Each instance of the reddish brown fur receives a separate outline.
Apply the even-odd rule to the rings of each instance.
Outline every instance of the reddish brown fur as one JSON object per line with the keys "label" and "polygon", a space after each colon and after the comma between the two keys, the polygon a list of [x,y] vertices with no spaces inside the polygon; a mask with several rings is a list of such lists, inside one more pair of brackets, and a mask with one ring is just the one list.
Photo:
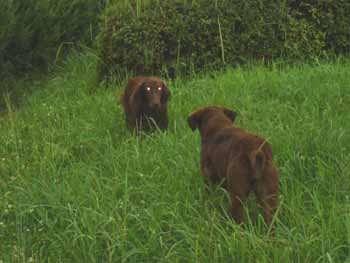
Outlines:
{"label": "reddish brown fur", "polygon": [[193,131],[198,128],[201,136],[201,171],[206,181],[219,182],[225,179],[223,184],[230,196],[231,202],[230,212],[232,216],[239,225],[243,220],[243,209],[242,204],[247,198],[251,190],[255,193],[258,201],[264,210],[264,217],[266,224],[270,225],[277,206],[277,196],[279,189],[279,175],[277,170],[273,163],[271,147],[263,138],[259,137],[233,125],[236,114],[231,110],[226,108],[213,106],[202,108],[190,114],[188,118],[189,125]]}
{"label": "reddish brown fur", "polygon": [[142,130],[147,130],[151,128],[156,124],[161,130],[167,129],[168,125],[167,103],[170,97],[170,91],[162,80],[156,77],[146,77],[140,76],[129,80],[127,86],[121,96],[120,99],[124,109],[126,122],[128,127],[137,131]]}

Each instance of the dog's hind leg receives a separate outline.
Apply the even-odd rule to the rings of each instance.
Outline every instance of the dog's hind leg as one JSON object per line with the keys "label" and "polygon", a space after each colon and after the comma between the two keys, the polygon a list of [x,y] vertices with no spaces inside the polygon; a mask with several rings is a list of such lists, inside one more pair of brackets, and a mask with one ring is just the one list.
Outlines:
{"label": "dog's hind leg", "polygon": [[226,188],[230,195],[231,206],[230,207],[230,213],[232,217],[233,217],[237,224],[242,224],[244,216],[243,204],[247,198],[249,194],[250,190],[250,183],[247,176],[240,171],[240,169],[231,169],[229,176],[227,177],[227,181]]}
{"label": "dog's hind leg", "polygon": [[272,165],[268,165],[265,169],[263,177],[257,181],[255,189],[255,193],[257,197],[258,201],[262,207],[264,212],[264,219],[266,224],[269,225],[271,224],[272,220],[278,204],[279,177],[277,169]]}

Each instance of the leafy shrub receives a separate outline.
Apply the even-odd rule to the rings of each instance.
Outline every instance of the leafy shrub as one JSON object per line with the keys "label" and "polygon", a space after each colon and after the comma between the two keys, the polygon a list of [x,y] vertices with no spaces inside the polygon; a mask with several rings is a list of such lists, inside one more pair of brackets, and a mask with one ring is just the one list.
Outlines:
{"label": "leafy shrub", "polygon": [[313,27],[317,27],[319,31],[323,33],[324,37],[323,42],[326,51],[330,50],[338,54],[349,53],[350,47],[350,18],[349,14],[350,8],[350,2],[346,0],[322,0],[318,1],[310,0],[295,0],[290,2],[294,15],[298,19],[306,19]]}
{"label": "leafy shrub", "polygon": [[87,43],[92,43],[92,37],[97,31],[98,17],[105,3],[105,0],[62,0],[58,1],[48,0],[8,0],[6,1],[0,1],[0,74],[22,72],[32,68],[45,66],[55,58],[64,45],[70,46],[77,41],[81,40]]}
{"label": "leafy shrub", "polygon": [[349,52],[350,26],[349,14],[350,10],[350,2],[345,0],[323,0],[319,1],[303,0],[272,1],[268,0],[227,0],[217,1],[200,0],[196,1],[148,1],[149,5],[143,5],[142,10],[133,8],[122,8],[117,4],[111,4],[107,9],[105,15],[105,24],[98,37],[98,44],[100,56],[100,62],[97,69],[100,80],[107,78],[123,77],[127,71],[136,74],[159,74],[175,70],[183,72],[223,66],[227,64],[232,65],[253,59],[259,59],[270,60],[275,58],[306,59],[327,54],[344,54]]}
{"label": "leafy shrub", "polygon": [[28,85],[17,85],[19,75],[25,79],[28,78],[22,74],[37,69],[41,71],[45,71],[50,63],[59,58],[78,42],[82,42],[87,45],[92,44],[98,29],[98,22],[99,16],[105,5],[107,0],[62,0],[58,1],[50,0],[4,0],[0,2],[0,113],[5,107],[5,96],[9,95],[11,102],[17,102],[26,90]]}

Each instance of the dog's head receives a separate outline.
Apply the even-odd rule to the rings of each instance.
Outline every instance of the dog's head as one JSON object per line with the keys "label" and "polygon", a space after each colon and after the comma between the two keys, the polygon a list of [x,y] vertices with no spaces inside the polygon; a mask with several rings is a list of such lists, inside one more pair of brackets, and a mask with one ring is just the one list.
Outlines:
{"label": "dog's head", "polygon": [[205,107],[201,108],[196,111],[192,112],[188,117],[188,123],[193,132],[194,131],[198,128],[199,130],[201,126],[201,125],[207,121],[210,117],[221,115],[228,119],[232,121],[232,124],[234,121],[237,113],[230,109],[224,107],[212,106],[208,106],[210,107]]}
{"label": "dog's head", "polygon": [[137,94],[139,98],[144,104],[148,109],[154,110],[158,110],[162,107],[161,106],[166,104],[167,103],[169,99],[171,94],[168,88],[162,80],[158,78],[154,77],[146,77],[140,84],[139,88],[138,86]]}

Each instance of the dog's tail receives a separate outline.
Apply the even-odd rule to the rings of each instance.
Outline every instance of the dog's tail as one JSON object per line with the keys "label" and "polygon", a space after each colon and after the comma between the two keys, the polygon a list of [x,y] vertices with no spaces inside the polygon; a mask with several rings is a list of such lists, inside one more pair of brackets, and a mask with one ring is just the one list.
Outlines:
{"label": "dog's tail", "polygon": [[266,142],[265,140],[259,147],[258,149],[252,151],[249,155],[249,159],[252,170],[253,177],[254,179],[258,179],[262,177],[264,168],[265,168],[266,158],[265,154],[262,150],[262,148]]}

